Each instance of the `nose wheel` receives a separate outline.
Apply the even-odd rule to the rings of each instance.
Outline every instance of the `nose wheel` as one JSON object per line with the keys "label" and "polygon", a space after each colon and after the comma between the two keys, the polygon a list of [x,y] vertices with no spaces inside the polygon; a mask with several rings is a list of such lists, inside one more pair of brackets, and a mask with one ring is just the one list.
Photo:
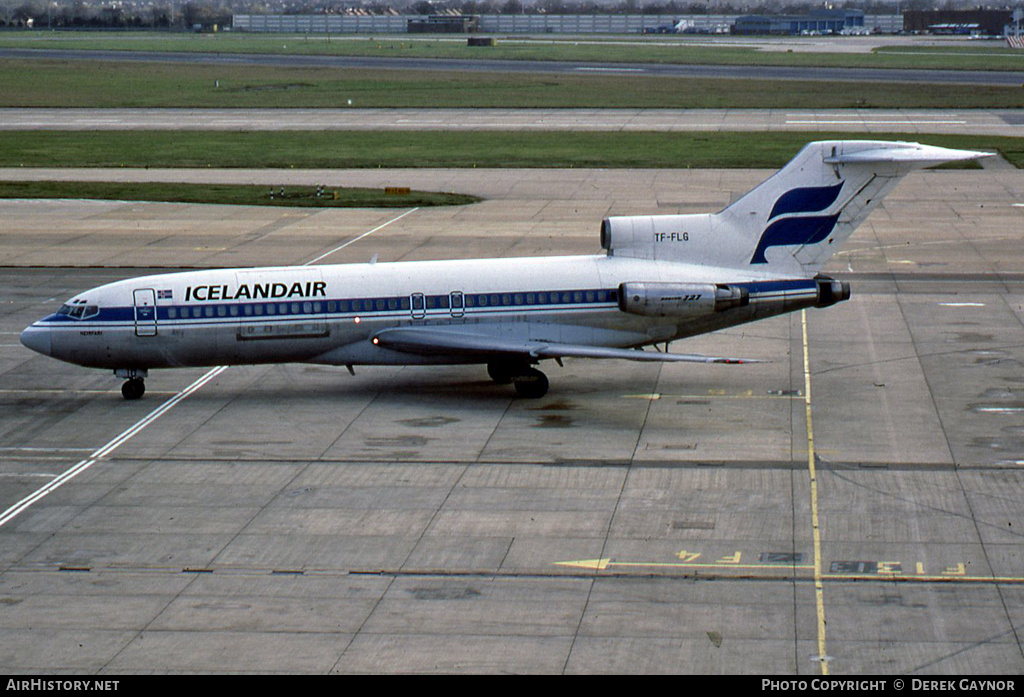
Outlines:
{"label": "nose wheel", "polygon": [[145,381],[141,378],[137,377],[126,380],[122,385],[121,392],[125,400],[136,400],[141,398],[145,392]]}
{"label": "nose wheel", "polygon": [[148,374],[147,369],[135,368],[129,369],[116,369],[114,372],[115,376],[126,379],[121,388],[122,396],[127,400],[136,400],[141,398],[145,392],[145,384],[144,380]]}

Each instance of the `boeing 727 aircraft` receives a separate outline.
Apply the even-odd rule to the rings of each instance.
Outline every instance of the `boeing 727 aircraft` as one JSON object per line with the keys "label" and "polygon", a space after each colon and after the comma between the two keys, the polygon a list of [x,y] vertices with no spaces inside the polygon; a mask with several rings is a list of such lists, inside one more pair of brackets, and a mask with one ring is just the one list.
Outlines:
{"label": "boeing 727 aircraft", "polygon": [[643,348],[809,307],[826,307],[850,297],[849,285],[819,274],[824,264],[903,176],[911,170],[950,161],[980,158],[988,154],[902,142],[831,141],[810,143],[780,171],[717,214],[609,217],[600,226],[604,255],[227,269],[153,275],[119,281],[85,291],[21,332],[21,343],[39,353],[82,366],[110,369],[122,379],[125,399],[141,398],[150,368],[298,362],[338,365],[485,364],[493,381],[513,384],[519,396],[537,398],[548,392],[548,378],[534,366],[542,360],[567,357],[741,364],[744,359],[673,353]]}

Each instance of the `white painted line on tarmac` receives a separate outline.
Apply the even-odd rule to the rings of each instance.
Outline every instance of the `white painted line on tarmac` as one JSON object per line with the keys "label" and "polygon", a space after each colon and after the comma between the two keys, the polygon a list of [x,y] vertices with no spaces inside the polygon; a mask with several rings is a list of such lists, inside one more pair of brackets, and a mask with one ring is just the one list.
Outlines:
{"label": "white painted line on tarmac", "polygon": [[599,67],[575,67],[577,71],[599,72],[616,73],[641,73],[646,72],[646,69],[640,68],[615,68],[607,67],[609,68]]}
{"label": "white painted line on tarmac", "polygon": [[125,431],[62,474],[56,476],[53,480],[16,503],[0,514],[0,528],[35,503],[41,500],[91,467],[103,458],[109,455],[163,415],[181,401],[193,393],[226,369],[226,366],[219,366],[208,372]]}
{"label": "white painted line on tarmac", "polygon": [[303,266],[309,266],[362,239],[419,210],[419,206],[411,209],[360,235],[303,264]]}
{"label": "white painted line on tarmac", "polygon": [[[226,370],[228,366],[218,366],[213,368],[123,432],[94,452],[86,459],[82,460],[44,486],[19,501],[0,514],[0,527],[12,520],[31,506],[87,470],[95,464],[111,454],[169,411],[175,406]],[[413,208],[315,258],[303,265],[310,265],[374,233],[418,210]]]}
{"label": "white painted line on tarmac", "polygon": [[815,120],[786,120],[785,125],[966,125],[968,121],[962,120],[907,120],[903,119],[883,120],[841,119],[819,119]]}

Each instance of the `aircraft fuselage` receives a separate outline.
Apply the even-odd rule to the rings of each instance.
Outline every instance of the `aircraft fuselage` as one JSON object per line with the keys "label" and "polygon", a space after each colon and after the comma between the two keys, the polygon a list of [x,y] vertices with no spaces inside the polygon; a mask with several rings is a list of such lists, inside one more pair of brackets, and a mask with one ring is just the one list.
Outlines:
{"label": "aircraft fuselage", "polygon": [[[141,277],[97,287],[69,301],[59,312],[42,319],[26,330],[26,341],[52,357],[89,367],[120,369],[295,362],[314,362],[338,365],[480,363],[484,358],[470,354],[412,355],[375,344],[372,337],[383,328],[409,326],[458,326],[496,333],[507,340],[581,344],[625,348],[670,341],[816,304],[820,293],[815,279],[774,279],[679,263],[603,256],[488,259],[485,265],[476,260],[436,261],[195,271]],[[620,310],[620,285],[631,282],[682,282],[720,285],[724,280],[749,289],[749,303],[726,311],[687,317],[647,317]]]}
{"label": "aircraft fuselage", "polygon": [[513,382],[519,395],[535,398],[547,393],[547,377],[532,366],[545,358],[578,357],[662,362],[745,363],[748,359],[641,350],[645,347],[813,306],[824,307],[849,298],[849,285],[819,275],[826,262],[901,178],[913,170],[943,162],[981,158],[988,154],[900,142],[870,141],[819,141],[806,145],[785,167],[718,213],[609,217],[602,222],[600,239],[606,255],[208,270],[134,278],[86,291],[22,332],[21,342],[37,352],[84,366],[110,368],[128,381],[121,388],[126,399],[141,398],[149,368],[290,362],[309,362],[338,365],[486,363],[495,382]]}

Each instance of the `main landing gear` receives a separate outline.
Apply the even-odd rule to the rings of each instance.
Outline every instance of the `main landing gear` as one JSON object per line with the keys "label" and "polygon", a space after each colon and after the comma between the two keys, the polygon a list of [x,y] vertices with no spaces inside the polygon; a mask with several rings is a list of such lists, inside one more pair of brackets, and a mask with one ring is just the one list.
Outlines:
{"label": "main landing gear", "polygon": [[519,397],[531,399],[537,399],[543,397],[548,392],[549,384],[546,374],[524,363],[492,362],[487,364],[487,371],[492,380],[499,384],[513,384]]}
{"label": "main landing gear", "polygon": [[114,372],[117,377],[127,378],[123,384],[121,389],[122,395],[125,400],[136,400],[141,398],[145,392],[145,378],[148,374],[147,369],[116,369]]}

